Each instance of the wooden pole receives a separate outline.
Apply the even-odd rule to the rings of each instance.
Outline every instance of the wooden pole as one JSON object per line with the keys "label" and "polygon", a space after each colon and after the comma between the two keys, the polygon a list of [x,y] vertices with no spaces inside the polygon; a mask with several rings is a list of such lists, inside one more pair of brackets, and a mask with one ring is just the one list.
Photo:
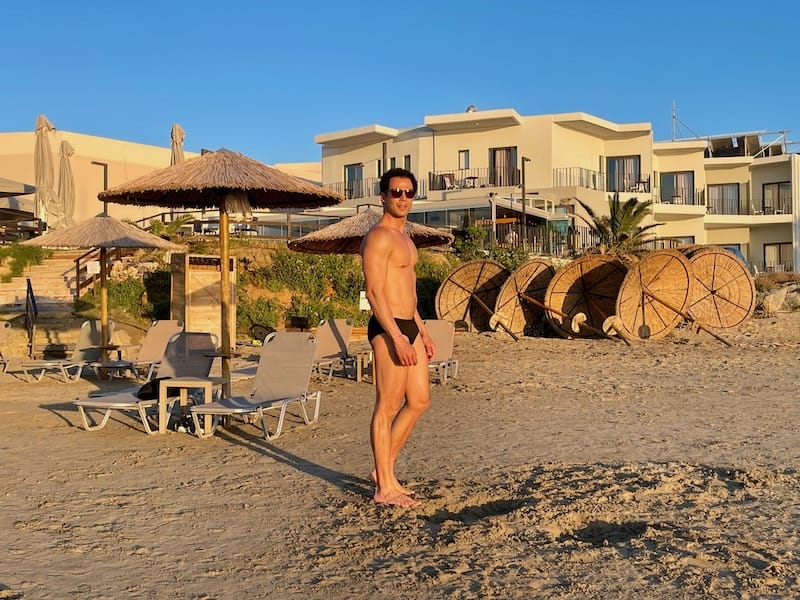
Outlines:
{"label": "wooden pole", "polygon": [[[472,298],[474,298],[480,307],[487,312],[488,315],[491,316],[495,313],[474,293],[471,293]],[[519,338],[500,320],[498,320],[498,324],[502,327],[504,331],[510,335],[515,341],[519,341]]]}
{"label": "wooden pole", "polygon": [[683,311],[653,293],[647,288],[643,286],[642,290],[644,294],[678,314],[688,321],[690,321],[699,329],[701,329],[727,346],[731,347],[732,344],[708,328],[701,322],[696,319],[690,314]]}
{"label": "wooden pole", "polygon": [[105,363],[108,359],[108,348],[110,341],[108,322],[108,301],[107,278],[106,270],[107,264],[107,249],[101,246],[100,251],[100,311],[101,333],[101,361]]}
{"label": "wooden pole", "polygon": [[[531,297],[523,292],[519,292],[519,297],[543,309],[548,310],[566,319],[572,319],[569,315],[553,307],[548,306]],[[611,336],[606,332],[590,325],[584,322],[576,322],[579,326],[589,330],[596,334],[613,341],[623,341],[626,345],[630,345],[630,342],[623,337],[617,338]]]}
{"label": "wooden pole", "polygon": [[222,367],[222,393],[224,398],[231,397],[231,362],[233,358],[229,355],[233,352],[232,333],[230,329],[231,301],[230,293],[229,244],[229,220],[226,205],[226,199],[224,198],[220,201],[219,212],[220,258],[220,272],[221,282],[220,295],[221,311],[220,342],[222,355],[221,359]]}

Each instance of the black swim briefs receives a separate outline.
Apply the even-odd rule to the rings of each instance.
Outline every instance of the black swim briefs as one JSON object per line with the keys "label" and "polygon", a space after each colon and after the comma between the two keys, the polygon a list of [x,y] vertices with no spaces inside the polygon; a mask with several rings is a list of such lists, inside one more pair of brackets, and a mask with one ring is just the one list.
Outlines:
{"label": "black swim briefs", "polygon": [[[414,319],[406,319],[394,318],[395,321],[402,334],[406,336],[412,345],[415,341],[419,333],[418,327]],[[371,342],[375,336],[386,333],[384,329],[373,314],[368,321],[367,334],[368,340]]]}

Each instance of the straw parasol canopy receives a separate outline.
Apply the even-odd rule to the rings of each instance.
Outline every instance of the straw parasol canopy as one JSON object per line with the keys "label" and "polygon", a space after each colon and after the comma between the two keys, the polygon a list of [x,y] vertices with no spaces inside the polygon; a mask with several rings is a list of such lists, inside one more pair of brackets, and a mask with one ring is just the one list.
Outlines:
{"label": "straw parasol canopy", "polygon": [[497,297],[494,312],[490,324],[503,322],[507,329],[518,335],[523,335],[526,331],[534,328],[542,319],[546,306],[544,302],[546,291],[556,271],[551,262],[541,258],[536,258],[526,262],[518,267],[504,283]]}
{"label": "straw parasol canopy", "polygon": [[222,149],[153,172],[100,193],[98,197],[101,201],[125,204],[197,209],[218,208],[220,216],[221,340],[223,395],[230,395],[230,370],[234,341],[230,325],[231,306],[229,280],[229,213],[247,214],[251,209],[288,210],[299,210],[339,204],[343,199],[341,195],[280,171],[236,152]]}
{"label": "straw parasol canopy", "polygon": [[[372,207],[369,207],[355,215],[289,242],[288,247],[293,250],[300,252],[314,254],[358,254],[363,239],[370,230],[380,219],[383,212]],[[414,222],[406,221],[404,230],[418,248],[423,248],[448,245],[454,241],[454,235]]]}
{"label": "straw parasol canopy", "polygon": [[502,286],[512,273],[499,262],[488,259],[467,261],[454,269],[442,283],[437,291],[435,299],[435,308],[438,319],[457,321],[463,321],[469,329],[480,332],[492,330],[490,320],[494,311],[497,298]]}
{"label": "straw parasol canopy", "polygon": [[182,250],[182,246],[170,242],[143,230],[132,224],[120,221],[103,213],[80,223],[36,237],[21,243],[21,245],[56,248],[100,248],[100,271],[101,289],[100,304],[103,360],[105,360],[110,342],[108,335],[107,274],[107,250],[115,248],[155,248],[173,250]]}

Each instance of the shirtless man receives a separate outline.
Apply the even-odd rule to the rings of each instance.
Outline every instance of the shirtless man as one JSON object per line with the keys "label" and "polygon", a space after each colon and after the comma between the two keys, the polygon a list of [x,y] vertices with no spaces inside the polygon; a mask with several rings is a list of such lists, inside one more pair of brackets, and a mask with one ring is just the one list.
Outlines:
{"label": "shirtless man", "polygon": [[404,169],[390,169],[380,179],[380,195],[385,213],[362,241],[361,252],[366,283],[366,295],[373,313],[368,325],[368,336],[373,350],[375,365],[376,401],[372,417],[370,433],[375,468],[370,477],[376,486],[373,498],[376,503],[404,506],[415,506],[421,503],[412,497],[413,491],[402,486],[394,474],[395,463],[417,420],[430,406],[428,361],[434,354],[434,345],[425,329],[417,308],[415,265],[418,258],[417,249],[403,228],[411,208],[417,185],[415,175]]}

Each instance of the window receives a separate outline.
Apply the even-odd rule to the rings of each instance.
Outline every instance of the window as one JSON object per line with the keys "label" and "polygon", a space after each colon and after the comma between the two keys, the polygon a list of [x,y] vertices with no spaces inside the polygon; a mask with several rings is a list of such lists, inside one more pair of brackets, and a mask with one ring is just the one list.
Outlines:
{"label": "window", "polygon": [[505,148],[494,148],[489,150],[490,155],[489,180],[490,185],[497,186],[510,186],[518,184],[517,151],[517,147],[507,147]]}
{"label": "window", "polygon": [[396,167],[396,157],[391,157],[390,160],[390,169],[395,169]]}
{"label": "window", "polygon": [[405,155],[404,158],[404,169],[411,171],[411,155]]}
{"label": "window", "polygon": [[458,150],[458,157],[459,169],[465,170],[470,168],[469,157],[469,150]]}
{"label": "window", "polygon": [[660,174],[660,185],[661,193],[660,198],[662,202],[677,204],[695,204],[694,175],[694,171],[685,171],[683,172],[668,172]]}
{"label": "window", "polygon": [[764,244],[764,266],[767,271],[793,271],[792,246],[791,242],[784,243]]}
{"label": "window", "polygon": [[359,163],[357,164],[345,165],[345,179],[346,197],[349,199],[363,197],[362,190],[361,191],[363,176],[363,164]]}
{"label": "window", "polygon": [[379,158],[377,161],[377,168],[376,177],[380,177],[382,174],[383,173],[382,168],[382,162]]}
{"label": "window", "polygon": [[780,183],[763,184],[763,210],[765,214],[787,214],[791,213],[791,182],[780,182]]}
{"label": "window", "polygon": [[618,192],[631,191],[635,189],[640,179],[640,155],[633,156],[611,157],[607,158],[607,191],[612,192]]}
{"label": "window", "polygon": [[708,200],[707,207],[709,214],[723,214],[730,215],[739,214],[739,184],[734,183],[730,184],[708,184]]}

